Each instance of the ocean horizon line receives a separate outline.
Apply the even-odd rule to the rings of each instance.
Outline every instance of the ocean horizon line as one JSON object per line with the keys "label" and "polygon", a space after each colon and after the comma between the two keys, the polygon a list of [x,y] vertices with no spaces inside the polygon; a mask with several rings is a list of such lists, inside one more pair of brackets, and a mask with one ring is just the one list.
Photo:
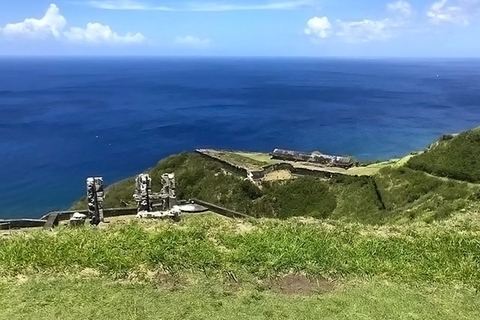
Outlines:
{"label": "ocean horizon line", "polygon": [[449,62],[462,61],[480,61],[480,57],[453,57],[431,56],[416,56],[408,57],[386,56],[316,56],[288,55],[282,56],[260,55],[179,55],[78,55],[74,54],[56,55],[4,55],[0,54],[0,59],[75,59],[84,59],[86,60],[93,59],[177,59],[181,60],[198,59],[206,60],[217,59],[227,60],[230,59],[246,60],[261,59],[279,60],[284,59],[294,59],[317,60],[323,61],[327,60],[350,61],[402,61],[406,62],[411,61],[425,61],[438,62],[445,61]]}

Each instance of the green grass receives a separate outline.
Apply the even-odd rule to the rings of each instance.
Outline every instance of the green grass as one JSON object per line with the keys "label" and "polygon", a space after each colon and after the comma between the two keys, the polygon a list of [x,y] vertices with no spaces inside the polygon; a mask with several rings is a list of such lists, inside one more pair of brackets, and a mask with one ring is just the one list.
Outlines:
{"label": "green grass", "polygon": [[258,162],[269,164],[271,164],[279,162],[278,160],[273,160],[270,154],[266,153],[258,153],[247,152],[237,151],[235,153],[241,156],[249,158]]}
{"label": "green grass", "polygon": [[354,224],[335,223],[329,224],[271,220],[261,220],[250,223],[227,220],[208,215],[186,219],[179,224],[168,222],[132,222],[113,226],[105,230],[89,228],[75,230],[62,229],[49,233],[39,231],[21,235],[14,235],[0,240],[0,274],[7,276],[22,274],[35,274],[39,272],[74,273],[87,268],[92,268],[105,275],[115,278],[125,278],[132,274],[142,274],[147,270],[168,270],[172,272],[200,272],[213,275],[229,272],[237,275],[250,274],[261,278],[293,271],[331,278],[369,278],[375,276],[406,282],[463,283],[480,288],[480,233],[475,229],[458,231],[445,225],[396,227],[371,227]]}
{"label": "green grass", "polygon": [[[265,219],[247,221],[226,219],[212,214],[185,217],[179,224],[168,221],[118,221],[103,229],[89,227],[72,229],[61,227],[51,232],[35,231],[13,234],[0,239],[0,319],[66,319],[317,319],[476,319],[480,317],[478,293],[480,286],[480,225],[470,222],[479,216],[469,216],[465,220],[437,222],[430,225],[421,224],[374,227],[367,225],[299,218],[287,220]],[[305,275],[314,283],[319,282],[314,288],[293,294],[284,292],[278,284],[284,274]]]}
{"label": "green grass", "polygon": [[328,218],[336,207],[336,196],[330,191],[329,186],[326,182],[313,178],[301,178],[291,181],[264,183],[264,187],[261,197],[254,201],[253,205],[248,213],[257,217],[264,217],[279,218],[283,219],[296,216],[307,216],[317,218]]}
{"label": "green grass", "polygon": [[377,196],[375,188],[375,179],[368,177],[361,177],[357,178],[349,177],[340,177],[332,180],[330,184],[330,190],[336,195],[337,201],[337,205],[330,218],[350,222],[358,222],[376,224],[387,222],[386,213],[383,209],[382,203]]}
{"label": "green grass", "polygon": [[456,136],[445,136],[438,142],[430,147],[426,152],[413,157],[407,162],[407,166],[416,170],[421,170],[435,175],[476,183],[480,182],[480,129],[476,129],[464,132]]}
{"label": "green grass", "polygon": [[259,170],[264,166],[270,164],[268,163],[270,162],[257,160],[250,157],[244,156],[242,154],[238,153],[228,152],[223,152],[219,151],[215,153],[216,156],[221,159],[236,165],[242,167],[249,169],[255,169]]}
{"label": "green grass", "polygon": [[380,194],[387,210],[384,214],[384,220],[393,223],[403,223],[411,221],[424,221],[429,223],[436,221],[448,219],[453,217],[464,211],[478,210],[478,196],[480,192],[480,187],[461,182],[453,181],[448,181],[427,175],[422,172],[403,167],[398,169],[386,168],[381,170],[379,174],[375,178]]}
{"label": "green grass", "polygon": [[42,276],[31,278],[24,282],[10,280],[0,283],[0,318],[14,320],[99,319],[133,320],[164,319],[307,319],[389,319],[393,320],[422,319],[456,320],[480,318],[480,300],[474,291],[462,287],[424,286],[413,286],[383,281],[349,283],[332,292],[318,295],[294,296],[279,294],[244,285],[234,287],[223,285],[216,279],[208,279],[196,284],[180,289],[168,289],[157,283],[113,282],[99,278],[77,278],[66,276],[51,278]]}

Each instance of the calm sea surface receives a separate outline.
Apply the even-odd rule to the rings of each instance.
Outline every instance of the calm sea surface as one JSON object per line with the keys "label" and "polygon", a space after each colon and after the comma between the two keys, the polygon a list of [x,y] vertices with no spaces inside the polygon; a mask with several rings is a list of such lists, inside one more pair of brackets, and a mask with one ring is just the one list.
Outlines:
{"label": "calm sea surface", "polygon": [[385,159],[406,154],[413,150],[424,148],[443,133],[456,132],[480,125],[480,61],[471,60],[459,61],[274,59],[108,59],[0,58],[0,217],[36,217],[50,210],[66,208],[84,193],[84,181],[87,176],[101,175],[109,184],[140,172],[170,154],[204,147],[268,151],[276,147],[300,150],[317,150],[333,154],[352,155],[361,160]]}

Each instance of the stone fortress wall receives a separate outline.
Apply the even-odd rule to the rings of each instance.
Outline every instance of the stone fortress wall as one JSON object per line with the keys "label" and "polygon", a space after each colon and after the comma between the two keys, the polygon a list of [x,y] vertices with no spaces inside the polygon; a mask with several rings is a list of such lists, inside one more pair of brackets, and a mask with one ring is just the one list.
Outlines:
{"label": "stone fortress wall", "polygon": [[[289,163],[277,163],[265,165],[259,170],[251,170],[221,158],[214,156],[217,150],[203,149],[198,149],[194,151],[208,159],[213,160],[221,164],[228,171],[238,174],[255,182],[259,181],[265,178],[265,176],[272,172],[285,170],[294,175],[309,176],[326,179],[330,179],[336,176],[340,176],[343,174],[317,169],[310,169],[306,167],[297,167]],[[230,152],[234,153],[238,151],[228,150],[221,150],[224,152]]]}

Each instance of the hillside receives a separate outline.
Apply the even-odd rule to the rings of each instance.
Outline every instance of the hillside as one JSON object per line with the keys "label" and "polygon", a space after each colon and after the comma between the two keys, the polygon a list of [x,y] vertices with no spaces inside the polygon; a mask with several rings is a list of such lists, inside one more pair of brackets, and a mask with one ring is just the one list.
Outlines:
{"label": "hillside", "polygon": [[[460,213],[478,208],[477,200],[480,193],[480,187],[461,182],[444,180],[399,165],[395,162],[385,165],[372,176],[353,176],[339,175],[330,180],[302,177],[285,181],[266,181],[261,183],[261,188],[240,176],[225,169],[220,163],[190,152],[169,157],[161,161],[149,172],[152,178],[154,191],[159,191],[161,175],[166,172],[176,172],[178,197],[182,199],[196,198],[213,203],[256,217],[265,217],[286,219],[295,216],[305,216],[371,224],[402,223],[417,221],[431,222],[446,219]],[[128,205],[135,206],[132,196],[134,189],[134,178],[113,185],[107,190],[106,207],[120,207]],[[86,201],[82,200],[75,205],[75,209],[84,208]]]}
{"label": "hillside", "polygon": [[[51,232],[32,231],[16,233],[0,239],[0,294],[0,318],[11,319],[201,319],[316,319],[320,313],[324,319],[479,319],[480,262],[480,185],[453,178],[414,164],[430,161],[428,157],[442,156],[446,168],[475,168],[474,157],[451,160],[454,155],[475,152],[477,130],[439,141],[423,154],[352,169],[364,175],[336,174],[329,179],[291,174],[287,179],[267,179],[253,182],[216,160],[194,153],[184,153],[166,158],[150,170],[154,191],[159,191],[161,174],[168,172],[176,173],[178,197],[184,199],[197,198],[245,213],[259,219],[233,220],[209,213],[184,216],[180,222],[143,220],[115,221],[100,228],[74,228],[60,227]],[[107,189],[106,207],[133,206],[134,178],[113,185]],[[234,162],[261,168],[268,160],[247,161],[243,154],[226,152],[223,156]],[[85,207],[84,198],[73,207]]]}
{"label": "hillside", "polygon": [[457,135],[444,136],[441,140],[433,144],[423,153],[411,158],[406,165],[413,169],[427,172],[439,176],[475,183],[480,183],[480,128],[467,131]]}

